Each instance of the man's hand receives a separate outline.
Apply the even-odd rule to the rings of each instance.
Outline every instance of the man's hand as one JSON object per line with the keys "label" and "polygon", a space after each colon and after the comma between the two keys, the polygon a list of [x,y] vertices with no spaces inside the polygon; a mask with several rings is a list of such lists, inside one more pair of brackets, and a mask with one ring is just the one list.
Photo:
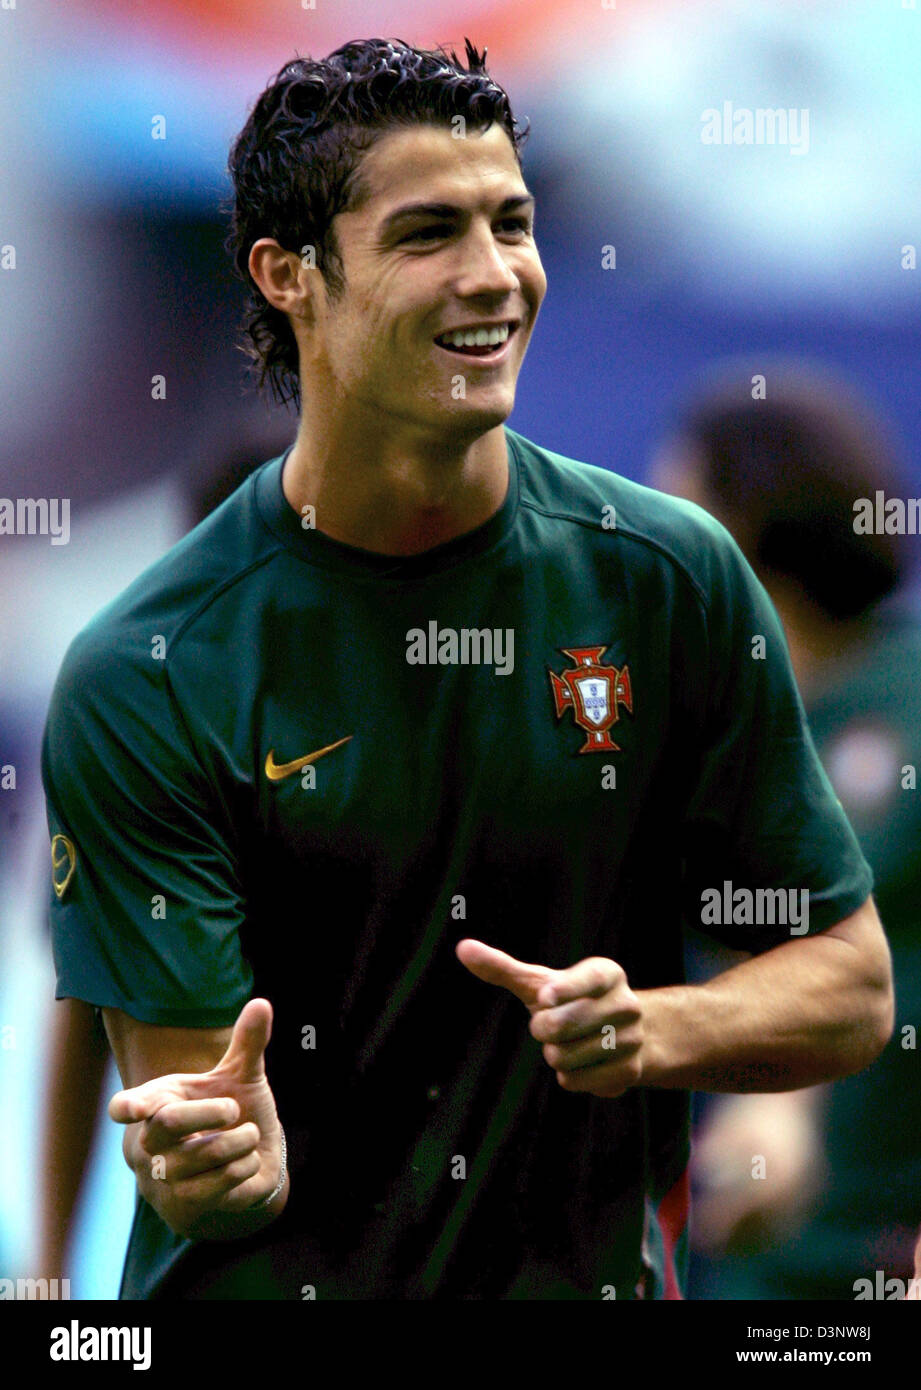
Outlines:
{"label": "man's hand", "polygon": [[[223,1238],[236,1217],[273,1192],[281,1173],[281,1130],[264,1066],[264,1053],[271,1034],[272,1010],[268,1000],[256,999],[247,1002],[237,1019],[225,1054],[209,1072],[165,1075],[115,1094],[109,1102],[108,1113],[114,1121],[128,1125],[123,1146],[126,1160],[136,1175],[139,1191],[176,1233],[193,1238]],[[255,1215],[257,1227],[266,1224],[267,1207]],[[288,1184],[277,1200],[282,1205]],[[245,1234],[245,1219],[238,1233]]]}
{"label": "man's hand", "polygon": [[559,1085],[567,1091],[583,1091],[607,1098],[617,1097],[641,1081],[643,1029],[639,997],[629,988],[624,970],[612,959],[589,957],[562,971],[520,961],[501,951],[472,939],[463,939],[456,947],[457,958],[480,980],[506,988],[527,1006],[532,1016],[529,1030],[534,1038],[543,1043],[543,1056],[555,1070]]}

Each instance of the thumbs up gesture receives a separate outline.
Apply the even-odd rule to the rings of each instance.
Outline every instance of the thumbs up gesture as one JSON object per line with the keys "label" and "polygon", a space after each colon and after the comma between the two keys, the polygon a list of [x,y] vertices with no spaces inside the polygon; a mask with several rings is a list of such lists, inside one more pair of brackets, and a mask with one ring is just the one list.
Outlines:
{"label": "thumbs up gesture", "polygon": [[586,958],[564,971],[526,963],[474,939],[463,939],[455,949],[461,963],[482,981],[506,988],[526,1005],[531,1015],[529,1030],[534,1038],[543,1043],[543,1057],[555,1071],[559,1085],[567,1091],[583,1091],[612,1099],[639,1083],[642,1075],[643,1024],[640,999],[629,987],[625,973],[614,960],[598,957]]}
{"label": "thumbs up gesture", "polygon": [[[111,1119],[131,1127],[126,1133],[124,1155],[137,1177],[139,1191],[176,1233],[192,1238],[219,1239],[249,1233],[246,1221],[238,1217],[272,1194],[282,1173],[281,1130],[263,1059],[271,1035],[272,1007],[266,999],[252,999],[241,1009],[223,1058],[208,1072],[159,1076],[139,1086],[117,1092],[107,1105]],[[262,1208],[253,1228],[266,1224],[266,1208]],[[287,1196],[287,1181],[278,1203]]]}

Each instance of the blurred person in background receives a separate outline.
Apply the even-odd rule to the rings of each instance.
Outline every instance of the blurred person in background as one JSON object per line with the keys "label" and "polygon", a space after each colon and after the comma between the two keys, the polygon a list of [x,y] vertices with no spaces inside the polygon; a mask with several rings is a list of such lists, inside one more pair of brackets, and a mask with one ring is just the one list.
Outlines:
{"label": "blurred person in background", "polygon": [[[906,594],[912,548],[921,542],[898,532],[900,509],[910,491],[887,432],[848,383],[809,363],[790,360],[723,365],[681,410],[653,465],[652,484],[699,504],[727,526],[764,584],[782,620],[817,749],[875,875],[875,899],[892,949],[897,1009],[895,1030],[882,1055],[870,1068],[827,1086],[703,1102],[693,1148],[692,1298],[855,1299],[861,1279],[911,1279],[916,1229],[921,1219],[921,1095],[917,1030],[921,1025],[921,791],[916,788],[921,749],[921,623]],[[715,955],[701,937],[695,943],[694,973],[724,968],[735,957]],[[764,1177],[752,1176],[760,1156]]]}

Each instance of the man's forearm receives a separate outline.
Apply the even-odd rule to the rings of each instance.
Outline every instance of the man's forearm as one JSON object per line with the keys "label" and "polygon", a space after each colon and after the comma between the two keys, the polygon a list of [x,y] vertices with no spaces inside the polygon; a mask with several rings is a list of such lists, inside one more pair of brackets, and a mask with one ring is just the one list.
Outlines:
{"label": "man's forearm", "polygon": [[863,1069],[879,1055],[892,1031],[891,975],[881,953],[876,952],[870,969],[849,941],[824,933],[785,944],[734,967],[704,984],[637,991],[643,1010],[644,1032],[642,1086],[737,1092],[776,1092],[818,1084]]}

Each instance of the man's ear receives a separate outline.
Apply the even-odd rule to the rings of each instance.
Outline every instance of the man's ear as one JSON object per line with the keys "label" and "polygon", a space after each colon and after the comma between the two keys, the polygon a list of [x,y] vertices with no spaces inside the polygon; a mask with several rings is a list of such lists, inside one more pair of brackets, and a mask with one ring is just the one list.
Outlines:
{"label": "man's ear", "polygon": [[261,238],[252,245],[248,260],[249,273],[268,303],[281,312],[309,323],[314,318],[313,296],[322,289],[321,278],[315,263],[315,248],[306,245],[300,253],[284,250],[275,238]]}

